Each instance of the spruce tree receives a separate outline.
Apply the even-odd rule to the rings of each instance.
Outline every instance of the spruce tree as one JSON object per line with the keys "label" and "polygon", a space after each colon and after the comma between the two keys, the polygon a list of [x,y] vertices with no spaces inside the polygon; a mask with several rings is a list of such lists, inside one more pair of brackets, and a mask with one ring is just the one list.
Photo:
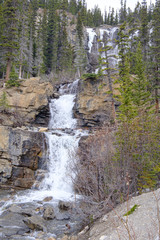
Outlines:
{"label": "spruce tree", "polygon": [[119,107],[120,111],[120,113],[119,115],[121,120],[132,119],[135,113],[134,112],[134,107],[132,104],[132,83],[130,75],[130,70],[129,59],[128,50],[129,46],[128,43],[129,43],[127,30],[126,27],[127,25],[125,21],[120,27],[119,33],[118,34],[119,38],[118,42],[119,52],[119,59],[120,57],[119,66],[119,77],[118,82],[120,86],[119,89],[120,94],[119,94],[118,98],[121,103],[121,106]]}
{"label": "spruce tree", "polygon": [[4,74],[4,66],[5,64],[3,56],[3,49],[1,43],[2,45],[2,37],[4,24],[3,11],[3,3],[1,0],[0,5],[0,78],[2,78]]}
{"label": "spruce tree", "polygon": [[76,27],[79,40],[80,45],[82,45],[83,31],[83,25],[81,12],[78,12],[77,22],[77,26]]}
{"label": "spruce tree", "polygon": [[139,41],[135,56],[135,70],[134,72],[135,76],[133,80],[132,91],[133,100],[132,100],[134,105],[136,106],[138,111],[143,109],[143,111],[149,107],[151,99],[150,97],[150,93],[148,90],[149,83],[146,78],[145,73],[145,68],[143,60],[141,43]]}
{"label": "spruce tree", "polygon": [[58,41],[57,37],[58,31],[58,15],[56,12],[57,6],[57,2],[54,0],[49,0],[48,7],[48,16],[47,31],[46,48],[45,46],[44,57],[45,71],[48,75],[51,71],[56,69],[57,53],[57,49]]}
{"label": "spruce tree", "polygon": [[28,52],[28,33],[29,29],[28,22],[28,5],[26,1],[20,0],[19,9],[18,26],[18,31],[19,49],[18,56],[19,74],[19,75],[20,80],[23,76],[23,72],[26,71],[26,67]]}
{"label": "spruce tree", "polygon": [[1,51],[3,51],[4,56],[6,63],[6,75],[5,80],[8,82],[12,64],[15,60],[16,56],[17,55],[19,46],[18,41],[18,27],[17,29],[18,24],[17,13],[17,9],[19,2],[18,0],[6,0],[3,4],[3,17],[4,21],[3,30],[1,38],[1,43],[0,48],[1,46]]}
{"label": "spruce tree", "polygon": [[160,111],[159,110],[159,98],[160,80],[160,0],[157,0],[155,6],[153,14],[152,28],[153,28],[152,36],[151,55],[151,63],[150,61],[151,69],[151,83],[152,91],[154,92],[154,96],[156,104],[156,112]]}
{"label": "spruce tree", "polygon": [[141,20],[140,35],[140,39],[142,46],[143,54],[143,58],[145,62],[147,61],[147,57],[148,45],[149,40],[148,25],[148,19],[147,8],[147,4],[146,0],[143,0],[142,4],[141,13],[140,18],[141,16]]}
{"label": "spruce tree", "polygon": [[67,19],[66,12],[63,10],[60,22],[59,32],[58,41],[58,51],[57,62],[57,66],[58,70],[67,70],[67,71],[71,70],[71,69],[73,65],[73,50],[71,46],[68,41],[67,34],[67,28],[66,30],[67,24]]}

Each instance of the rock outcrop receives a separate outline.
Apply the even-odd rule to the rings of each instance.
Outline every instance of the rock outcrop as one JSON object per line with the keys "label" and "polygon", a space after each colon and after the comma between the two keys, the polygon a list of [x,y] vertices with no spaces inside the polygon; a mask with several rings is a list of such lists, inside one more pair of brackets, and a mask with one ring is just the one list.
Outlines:
{"label": "rock outcrop", "polygon": [[0,126],[0,179],[1,187],[12,186],[12,187],[29,188],[34,184],[36,178],[35,171],[40,168],[45,159],[43,159],[43,155],[45,150],[45,146],[43,133],[27,131],[20,129],[16,128],[14,129],[10,127]]}
{"label": "rock outcrop", "polygon": [[0,124],[6,126],[19,126],[30,125],[34,123],[42,126],[48,126],[49,114],[48,102],[49,98],[53,95],[53,85],[48,81],[44,81],[38,77],[36,78],[32,78],[22,81],[20,87],[4,88],[0,88],[0,99],[2,99],[5,92],[6,98],[6,103],[2,104],[1,109]]}
{"label": "rock outcrop", "polygon": [[110,123],[110,122],[114,121],[115,110],[114,109],[114,104],[111,97],[107,92],[109,91],[108,83],[104,82],[104,80],[100,79],[96,80],[92,79],[88,79],[84,80],[80,80],[79,83],[77,98],[76,99],[74,109],[74,114],[77,119],[78,117],[78,124],[79,126],[88,127],[94,127],[101,126],[106,123]]}
{"label": "rock outcrop", "polygon": [[[154,192],[145,193],[139,196],[135,197],[124,203],[120,205],[112,211],[105,215],[93,224],[87,233],[84,233],[79,240],[111,240],[128,239],[145,240],[149,240],[151,239],[158,240],[159,238],[160,227],[159,229],[160,220],[159,215],[160,201],[159,197],[160,193],[160,188]],[[136,206],[135,210],[128,216],[124,216],[133,206]]]}

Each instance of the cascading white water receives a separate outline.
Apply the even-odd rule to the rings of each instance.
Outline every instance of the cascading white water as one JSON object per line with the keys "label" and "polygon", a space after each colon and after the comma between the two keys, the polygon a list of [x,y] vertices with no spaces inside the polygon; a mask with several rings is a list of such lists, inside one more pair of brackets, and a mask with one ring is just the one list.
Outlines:
{"label": "cascading white water", "polygon": [[[73,109],[75,94],[66,94],[59,97],[61,98],[52,100],[50,104],[51,119],[50,121],[49,128],[54,130],[46,133],[48,141],[49,151],[49,162],[48,166],[49,172],[42,184],[42,189],[49,190],[53,197],[57,199],[64,198],[68,197],[74,193],[73,190],[70,171],[69,171],[68,167],[71,163],[74,156],[75,150],[78,146],[79,137],[78,136],[78,131],[72,131],[76,125],[76,120],[72,116],[72,107]],[[62,131],[66,129],[70,129],[71,135]]]}
{"label": "cascading white water", "polygon": [[[102,41],[105,33],[107,35],[108,43],[106,44],[112,47],[108,52],[110,68],[111,67],[116,69],[118,65],[118,44],[115,43],[115,34],[118,29],[118,27],[112,27],[114,28],[109,28],[103,29],[105,28],[100,28],[99,31],[98,37],[101,41],[102,47],[104,47],[104,43]],[[92,48],[95,36],[97,36],[97,34],[94,29],[90,28],[87,28],[87,32],[89,36],[88,47],[89,49],[89,53],[91,53],[93,48]],[[103,52],[101,52],[101,57],[104,58],[104,62],[105,60],[105,53]],[[98,71],[98,69],[96,69],[95,73],[99,72]],[[97,41],[97,45],[98,46],[98,43]],[[99,48],[97,47],[97,49]]]}
{"label": "cascading white water", "polygon": [[74,105],[74,101],[75,95],[71,94],[65,95],[67,94],[63,95],[58,99],[55,99],[51,100],[50,107],[50,111],[51,117],[49,125],[49,129],[55,129],[59,128],[63,129],[65,128],[69,128],[73,129],[74,128],[76,124],[76,120],[72,118],[72,110]]}
{"label": "cascading white water", "polygon": [[[53,202],[61,199],[66,200],[72,200],[74,197],[73,183],[72,182],[73,174],[70,169],[70,165],[74,162],[76,157],[75,154],[78,147],[78,143],[81,136],[86,135],[86,132],[75,129],[76,125],[76,119],[73,118],[72,113],[73,105],[74,107],[75,92],[77,88],[78,80],[77,80],[72,84],[70,84],[66,87],[62,86],[59,91],[61,95],[58,99],[51,100],[50,105],[50,112],[51,116],[49,126],[49,131],[45,133],[47,139],[48,145],[48,155],[49,161],[47,167],[48,171],[38,190],[33,189],[28,191],[26,194],[16,197],[14,202],[29,202],[33,201],[42,200],[46,197],[51,196],[53,197]],[[68,94],[65,93],[68,92]]]}
{"label": "cascading white water", "polygon": [[96,36],[97,36],[96,31],[95,33],[94,29],[90,28],[88,28],[86,29],[89,36],[88,46],[89,48],[89,52],[91,53],[93,43],[95,35]]}

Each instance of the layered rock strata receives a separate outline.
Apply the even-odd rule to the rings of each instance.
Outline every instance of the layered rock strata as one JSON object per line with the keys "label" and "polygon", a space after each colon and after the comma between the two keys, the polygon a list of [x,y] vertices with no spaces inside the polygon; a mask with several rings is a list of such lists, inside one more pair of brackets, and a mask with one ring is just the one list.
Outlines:
{"label": "layered rock strata", "polygon": [[109,90],[108,83],[101,79],[96,80],[92,79],[88,79],[84,80],[80,80],[79,83],[78,92],[75,103],[74,110],[74,114],[77,119],[78,117],[78,125],[82,127],[96,127],[101,126],[106,123],[110,123],[110,122],[114,121],[115,114],[114,105],[114,101],[113,103],[112,98],[108,92]]}
{"label": "layered rock strata", "polygon": [[45,126],[48,126],[49,114],[48,102],[49,98],[53,95],[53,88],[52,84],[48,81],[43,81],[38,77],[36,78],[32,78],[22,81],[20,87],[4,88],[0,88],[0,99],[3,99],[5,93],[5,102],[2,103],[0,109],[1,113],[0,118],[0,124],[6,126],[13,126],[13,127],[25,125],[31,125],[31,123],[34,123]]}
{"label": "layered rock strata", "polygon": [[20,129],[15,129],[8,127],[0,126],[0,179],[1,187],[9,186],[23,188],[30,188],[34,184],[36,177],[36,170],[40,168],[45,159],[43,155],[45,148],[44,138],[43,133],[27,131]]}

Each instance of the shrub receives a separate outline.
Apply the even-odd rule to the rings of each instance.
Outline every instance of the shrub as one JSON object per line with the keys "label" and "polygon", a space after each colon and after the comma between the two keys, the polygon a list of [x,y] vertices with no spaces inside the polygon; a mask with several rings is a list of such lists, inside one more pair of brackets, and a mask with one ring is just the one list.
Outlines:
{"label": "shrub", "polygon": [[93,73],[86,73],[88,74],[83,74],[82,77],[83,80],[89,80],[87,79],[97,80],[98,76],[97,74]]}
{"label": "shrub", "polygon": [[20,84],[18,80],[18,75],[15,71],[15,69],[13,66],[10,73],[9,79],[6,84],[7,87],[16,87],[20,86]]}

